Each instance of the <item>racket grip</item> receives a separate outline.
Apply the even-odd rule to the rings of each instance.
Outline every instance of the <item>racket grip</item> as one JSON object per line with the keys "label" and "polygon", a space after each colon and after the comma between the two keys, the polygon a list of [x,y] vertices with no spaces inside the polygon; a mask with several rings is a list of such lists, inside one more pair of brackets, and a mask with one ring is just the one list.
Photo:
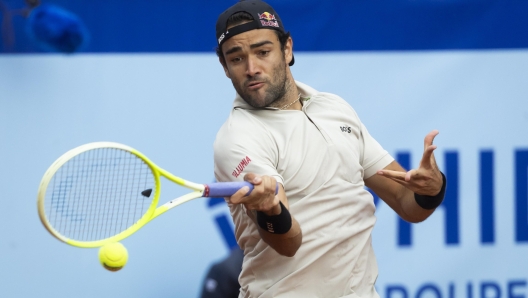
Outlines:
{"label": "racket grip", "polygon": [[[249,187],[249,191],[246,195],[250,194],[254,188],[253,184],[243,181],[245,182],[222,182],[207,184],[206,183],[203,197],[227,197],[231,196],[243,187],[245,186]],[[276,185],[276,195],[278,192],[278,182]]]}

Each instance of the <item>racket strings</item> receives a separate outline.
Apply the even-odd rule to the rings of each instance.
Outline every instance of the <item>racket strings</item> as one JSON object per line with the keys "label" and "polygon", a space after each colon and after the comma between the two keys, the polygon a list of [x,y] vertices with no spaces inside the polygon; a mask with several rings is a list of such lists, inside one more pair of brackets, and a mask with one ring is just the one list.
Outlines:
{"label": "racket strings", "polygon": [[50,182],[46,193],[45,210],[48,221],[55,230],[69,239],[80,241],[94,241],[104,239],[115,235],[127,229],[138,221],[145,213],[153,201],[141,195],[142,190],[155,188],[155,180],[151,169],[142,159],[131,153],[120,149],[110,148],[100,148],[83,152],[66,162],[55,174]]}

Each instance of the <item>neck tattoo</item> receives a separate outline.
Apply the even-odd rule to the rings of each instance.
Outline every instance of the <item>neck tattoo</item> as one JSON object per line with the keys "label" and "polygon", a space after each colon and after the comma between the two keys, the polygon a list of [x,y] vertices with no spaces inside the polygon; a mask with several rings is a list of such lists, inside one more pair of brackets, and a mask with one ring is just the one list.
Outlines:
{"label": "neck tattoo", "polygon": [[283,110],[288,108],[292,105],[298,101],[299,101],[300,97],[301,97],[301,93],[299,93],[298,98],[292,102],[280,108],[280,110]]}

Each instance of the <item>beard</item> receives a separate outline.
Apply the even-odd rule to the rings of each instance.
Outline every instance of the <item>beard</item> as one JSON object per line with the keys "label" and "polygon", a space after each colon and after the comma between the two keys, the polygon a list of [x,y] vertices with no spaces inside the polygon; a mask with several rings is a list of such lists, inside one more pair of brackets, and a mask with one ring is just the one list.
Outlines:
{"label": "beard", "polygon": [[[287,80],[285,59],[281,59],[281,63],[274,68],[271,76],[271,80],[268,78],[263,78],[258,75],[248,78],[241,84],[238,82],[232,81],[234,88],[244,101],[254,108],[261,108],[269,106],[276,102],[280,102],[287,92]],[[267,87],[268,87],[266,91],[263,99],[259,99],[257,94],[250,94],[250,92],[246,92],[244,86],[247,86],[254,81],[264,82]]]}

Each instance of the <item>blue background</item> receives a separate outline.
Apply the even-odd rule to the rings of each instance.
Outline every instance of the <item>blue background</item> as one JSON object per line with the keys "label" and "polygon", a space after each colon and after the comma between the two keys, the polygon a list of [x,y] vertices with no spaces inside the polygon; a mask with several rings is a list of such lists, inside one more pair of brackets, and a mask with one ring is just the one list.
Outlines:
{"label": "blue background", "polygon": [[[270,4],[278,11],[286,27],[295,38],[295,49],[301,51],[350,51],[460,49],[499,49],[528,47],[528,37],[526,33],[528,2],[520,0],[354,0],[349,1],[335,0],[306,0],[302,1],[286,0],[269,0]],[[215,25],[217,16],[235,1],[217,0],[187,1],[127,1],[123,0],[103,1],[57,0],[44,2],[58,5],[78,15],[86,24],[91,33],[91,41],[84,51],[97,53],[110,52],[211,52],[215,46]],[[24,31],[24,18],[13,17],[16,45],[11,52],[35,52],[40,51],[27,37]],[[8,7],[14,9],[25,7],[22,0],[4,0]]]}
{"label": "blue background", "polygon": [[[528,1],[430,1],[271,1],[294,37],[296,64],[291,68],[295,78],[317,89],[338,94],[353,106],[371,133],[404,166],[417,167],[422,153],[424,136],[432,129],[439,129],[436,157],[451,186],[445,203],[426,221],[413,226],[401,221],[387,205],[378,201],[373,241],[380,271],[376,287],[383,298],[469,297],[506,298],[528,298],[528,209],[528,49]],[[233,1],[47,1],[80,15],[90,32],[90,42],[78,53],[70,55],[44,52],[27,37],[24,18],[14,17],[11,26],[15,44],[0,44],[0,181],[2,191],[0,225],[0,297],[197,297],[208,266],[226,256],[230,245],[225,219],[230,219],[226,205],[198,199],[168,212],[123,241],[131,256],[125,269],[116,273],[106,272],[98,263],[97,250],[72,248],[51,237],[40,224],[36,209],[36,193],[42,175],[54,160],[71,148],[93,141],[114,141],[133,146],[166,170],[196,182],[209,183],[213,178],[212,144],[217,131],[229,114],[234,92],[214,53],[216,16]],[[161,202],[169,200],[186,192],[164,181]],[[23,7],[23,1],[3,1],[12,9]]]}

